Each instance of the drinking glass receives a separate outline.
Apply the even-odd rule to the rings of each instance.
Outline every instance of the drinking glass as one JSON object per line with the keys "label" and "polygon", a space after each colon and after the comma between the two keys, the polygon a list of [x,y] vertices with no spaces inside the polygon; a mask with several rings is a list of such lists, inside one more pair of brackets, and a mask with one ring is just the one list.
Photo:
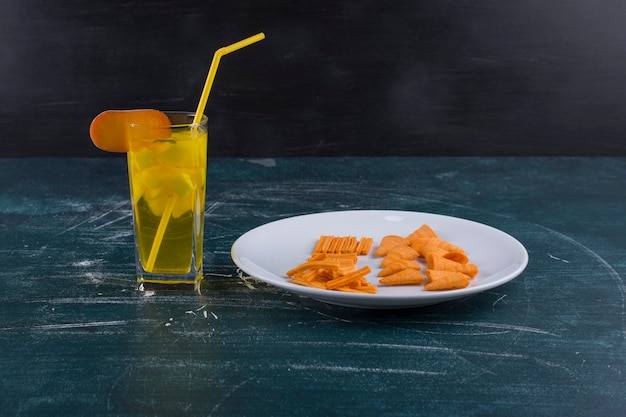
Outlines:
{"label": "drinking glass", "polygon": [[130,147],[127,157],[132,207],[138,289],[142,291],[198,291],[202,277],[202,267],[208,128],[207,116],[203,115],[199,123],[193,124],[194,113],[182,112],[164,112],[170,120],[170,126],[153,126],[134,124],[129,127]]}

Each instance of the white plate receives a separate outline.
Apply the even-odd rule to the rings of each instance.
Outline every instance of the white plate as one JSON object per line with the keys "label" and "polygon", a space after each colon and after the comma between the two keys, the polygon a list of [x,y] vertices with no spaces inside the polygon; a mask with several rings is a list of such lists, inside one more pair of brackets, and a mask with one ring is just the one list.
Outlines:
{"label": "white plate", "polygon": [[[528,262],[528,254],[522,244],[508,234],[492,227],[464,219],[428,213],[398,211],[358,210],[319,213],[288,218],[263,225],[249,231],[236,240],[231,249],[231,256],[237,266],[252,277],[294,293],[332,304],[360,308],[383,309],[419,307],[465,297],[502,285],[519,275],[525,268]],[[406,236],[423,224],[429,224],[440,237],[464,249],[471,262],[478,266],[479,273],[467,288],[447,291],[425,291],[422,286],[379,286],[377,294],[364,294],[325,290],[307,287],[291,283],[286,276],[285,272],[306,261],[321,235],[368,237],[374,238],[374,245],[369,256],[359,256],[358,267],[368,264],[373,269],[368,278],[372,284],[377,284],[380,259],[371,255],[383,236],[390,234]]]}

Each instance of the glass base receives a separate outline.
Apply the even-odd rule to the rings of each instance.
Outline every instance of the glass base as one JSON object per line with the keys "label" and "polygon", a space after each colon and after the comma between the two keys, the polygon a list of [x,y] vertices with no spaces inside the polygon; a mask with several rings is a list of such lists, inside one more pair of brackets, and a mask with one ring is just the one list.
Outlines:
{"label": "glass base", "polygon": [[137,282],[137,287],[138,291],[145,292],[200,292],[200,286],[202,279],[202,274],[198,274],[195,278],[192,277],[187,280],[187,277],[163,276],[151,274],[153,277],[138,277]]}

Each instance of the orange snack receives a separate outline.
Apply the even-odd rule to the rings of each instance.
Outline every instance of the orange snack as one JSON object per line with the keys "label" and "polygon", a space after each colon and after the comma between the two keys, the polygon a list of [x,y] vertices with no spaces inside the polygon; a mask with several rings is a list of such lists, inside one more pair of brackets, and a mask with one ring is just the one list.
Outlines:
{"label": "orange snack", "polygon": [[382,277],[394,274],[403,270],[410,269],[420,270],[422,266],[418,263],[410,260],[401,259],[403,260],[398,260],[389,264],[382,269],[378,274],[379,277]]}
{"label": "orange snack", "polygon": [[335,238],[333,237],[330,241],[326,253],[341,253],[341,248],[342,238]]}
{"label": "orange snack", "polygon": [[442,270],[454,272],[460,272],[467,275],[472,278],[478,274],[478,269],[476,265],[467,263],[468,264],[462,264],[443,257],[439,255],[429,254],[426,259],[428,269],[435,270]]}
{"label": "orange snack", "polygon": [[380,263],[380,266],[384,268],[390,265],[399,261],[403,260],[403,259],[400,255],[396,254],[389,254],[384,257]]}
{"label": "orange snack", "polygon": [[426,274],[434,277],[427,285],[429,290],[441,290],[461,288],[469,285],[469,280],[478,274],[477,266],[469,263],[469,259],[462,248],[440,238],[430,226],[425,223],[405,238],[394,235],[383,236],[375,255],[384,256],[379,265],[384,268],[377,275],[382,278],[378,282],[384,285],[420,285],[425,279],[419,270],[421,265],[413,260],[417,258],[424,258],[427,265]]}
{"label": "orange snack", "polygon": [[395,235],[388,235],[383,237],[380,244],[373,254],[376,256],[385,256],[393,249],[397,246],[403,245],[407,245],[408,243],[407,239],[403,237]]}
{"label": "orange snack", "polygon": [[456,246],[449,242],[438,238],[430,238],[424,243],[420,251],[426,250],[426,248],[433,247],[443,248],[449,252],[465,253],[463,249],[457,246]]}
{"label": "orange snack", "polygon": [[303,275],[296,275],[291,278],[291,282],[301,285],[306,286],[322,289],[326,289],[326,280],[314,276],[312,279],[308,279]]}
{"label": "orange snack", "polygon": [[470,281],[470,277],[460,272],[456,272],[437,270],[426,270],[426,275],[428,279],[428,283],[424,287],[425,290],[432,291],[459,289],[467,287]]}
{"label": "orange snack", "polygon": [[318,240],[315,247],[313,251],[314,255],[316,253],[326,253],[329,245],[333,238],[333,236],[330,236],[322,235]]}
{"label": "orange snack", "polygon": [[[165,127],[170,126],[171,122],[165,114],[159,111],[150,109],[142,109],[138,110],[108,110],[101,113],[94,118],[90,126],[90,136],[95,146],[103,150],[111,152],[128,152],[130,148],[130,126],[134,124],[155,127]],[[141,132],[141,140],[157,140],[168,139],[170,135],[169,129],[147,129]]]}
{"label": "orange snack", "polygon": [[342,237],[326,235],[322,235],[318,240],[312,253],[317,253],[340,254],[338,253],[361,255],[366,255],[369,251],[373,242],[372,238],[361,238],[358,242],[355,236],[342,236]]}
{"label": "orange snack", "polygon": [[388,252],[387,256],[394,256],[396,255],[402,259],[406,259],[411,260],[417,259],[419,254],[411,247],[407,245],[398,245]]}
{"label": "orange snack", "polygon": [[390,275],[384,277],[379,280],[379,283],[385,285],[419,285],[423,283],[425,279],[423,275],[419,270],[413,269],[405,269]]}
{"label": "orange snack", "polygon": [[331,280],[326,283],[328,289],[337,289],[341,287],[349,287],[353,284],[358,283],[362,283],[361,279],[365,277],[371,271],[370,267],[366,265],[358,270]]}
{"label": "orange snack", "polygon": [[357,255],[354,253],[330,254],[332,253],[314,253],[309,257],[308,261],[321,260],[336,260],[340,261],[346,260],[351,262],[356,265],[357,261]]}
{"label": "orange snack", "polygon": [[[379,284],[387,286],[420,285],[426,282],[424,289],[430,291],[454,290],[467,287],[471,279],[478,274],[478,266],[469,263],[469,259],[463,249],[445,240],[439,238],[432,228],[425,224],[406,237],[391,235],[383,236],[374,256],[383,257],[380,263],[382,269],[378,272]],[[306,262],[287,272],[293,283],[318,288],[339,291],[376,294],[378,287],[369,283],[366,277],[372,270],[368,265],[355,270],[359,255],[367,255],[373,243],[372,238],[361,238],[358,242],[354,236],[339,237],[322,235],[316,244],[313,253]],[[421,270],[422,266],[416,259],[423,258],[426,263],[425,277]]]}
{"label": "orange snack", "polygon": [[422,258],[426,258],[427,256],[432,254],[442,256],[442,257],[450,253],[449,251],[441,247],[436,246],[432,245],[431,246],[421,245],[419,251],[420,257]]}
{"label": "orange snack", "polygon": [[362,237],[359,241],[356,248],[356,254],[360,256],[363,256],[368,254],[373,244],[373,239],[368,237]]}
{"label": "orange snack", "polygon": [[453,252],[449,252],[445,254],[444,253],[443,257],[450,260],[458,263],[465,264],[469,263],[469,259],[467,255],[464,253]]}
{"label": "orange snack", "polygon": [[425,224],[424,224],[410,234],[406,239],[410,241],[419,238],[430,238],[434,237],[434,238],[438,237],[436,233],[429,225]]}
{"label": "orange snack", "polygon": [[420,254],[420,257],[425,257],[427,252],[436,250],[443,249],[448,252],[464,253],[464,250],[446,241],[439,238],[433,237],[423,237],[412,239],[409,243],[409,245]]}
{"label": "orange snack", "polygon": [[368,238],[362,238],[357,241],[356,237],[352,236],[337,237],[337,236],[322,235],[318,240],[312,254],[307,261],[286,272],[292,283],[316,288],[348,292],[369,293],[373,294],[377,292],[377,287],[367,282],[366,275],[371,272],[371,268],[367,265],[355,271],[358,256],[368,254],[374,239]]}
{"label": "orange snack", "polygon": [[415,250],[421,255],[421,251],[424,246],[431,238],[432,237],[419,237],[417,238],[412,238],[409,242],[409,246],[413,248]]}
{"label": "orange snack", "polygon": [[291,270],[287,271],[287,276],[292,276],[299,272],[304,271],[315,269],[319,269],[338,270],[340,266],[338,260],[322,260],[318,261],[308,261],[299,265]]}
{"label": "orange snack", "polygon": [[463,252],[458,252],[450,251],[442,247],[428,245],[430,246],[422,246],[420,253],[421,257],[427,258],[430,255],[438,255],[444,258],[460,263],[465,264],[469,262],[468,256]]}
{"label": "orange snack", "polygon": [[358,241],[357,241],[356,237],[352,236],[347,236],[349,237],[346,237],[341,240],[341,244],[338,251],[340,253],[355,253]]}
{"label": "orange snack", "polygon": [[363,293],[376,294],[377,292],[377,287],[373,285],[369,284],[365,285],[357,284],[351,287],[342,287],[335,289],[338,291],[348,292],[359,293]]}

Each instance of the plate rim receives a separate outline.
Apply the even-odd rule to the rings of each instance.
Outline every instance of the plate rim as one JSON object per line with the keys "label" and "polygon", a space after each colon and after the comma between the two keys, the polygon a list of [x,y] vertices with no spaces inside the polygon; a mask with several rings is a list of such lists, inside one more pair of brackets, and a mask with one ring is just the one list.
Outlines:
{"label": "plate rim", "polygon": [[[259,225],[243,233],[233,242],[230,252],[231,258],[237,267],[254,278],[291,293],[308,297],[322,302],[349,307],[375,309],[420,307],[471,296],[505,284],[519,276],[527,267],[529,260],[528,251],[520,241],[508,233],[502,230],[486,224],[465,218],[429,212],[402,210],[351,209],[347,210],[333,210],[300,214],[286,217]],[[303,218],[329,216],[340,214],[362,214],[395,216],[403,215],[435,217],[443,219],[465,222],[484,228],[488,228],[497,233],[503,235],[520,250],[521,260],[516,268],[502,277],[487,283],[455,290],[424,292],[417,294],[396,295],[366,294],[326,290],[294,284],[286,280],[275,280],[282,277],[270,271],[263,271],[272,277],[265,278],[264,273],[259,274],[261,267],[255,264],[258,268],[250,268],[244,261],[249,258],[240,256],[235,252],[245,239],[262,229],[279,223],[302,220]]]}

